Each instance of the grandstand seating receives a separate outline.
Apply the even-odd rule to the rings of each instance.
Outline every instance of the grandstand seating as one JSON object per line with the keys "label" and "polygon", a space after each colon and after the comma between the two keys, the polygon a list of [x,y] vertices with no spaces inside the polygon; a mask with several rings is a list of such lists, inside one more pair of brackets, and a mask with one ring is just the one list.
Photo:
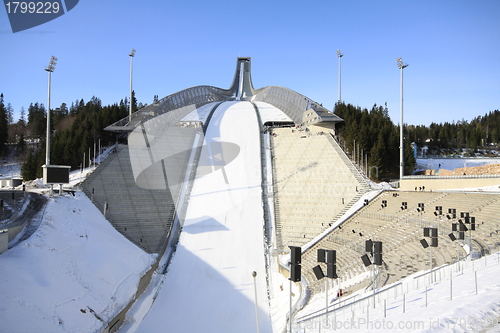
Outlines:
{"label": "grandstand seating", "polygon": [[338,145],[328,130],[323,127],[312,126],[305,130],[294,128],[274,128],[272,138],[276,225],[277,229],[278,247],[281,252],[286,252],[289,245],[300,246],[306,243],[326,229],[369,189],[367,182]]}
{"label": "grandstand seating", "polygon": [[[500,218],[496,215],[500,208],[500,198],[497,194],[473,193],[420,192],[387,191],[381,194],[314,245],[303,254],[303,275],[313,293],[321,291],[325,282],[317,282],[311,268],[317,265],[317,249],[321,248],[337,250],[338,272],[341,281],[346,281],[366,270],[360,258],[365,252],[364,244],[367,239],[383,241],[383,264],[382,271],[385,275],[380,278],[378,287],[398,280],[418,271],[429,269],[430,249],[424,249],[419,242],[423,237],[423,227],[438,227],[439,246],[432,249],[433,268],[451,262],[466,255],[465,251],[456,241],[452,242],[448,235],[451,231],[451,223],[460,219],[460,212],[469,212],[470,216],[476,216],[476,230],[471,232],[474,251],[483,254],[490,253],[500,247]],[[369,285],[370,281],[367,277],[364,282],[347,288],[351,292]],[[449,220],[446,216],[449,208],[456,208],[458,218]],[[443,215],[434,215],[436,205],[443,207]],[[424,212],[417,211],[418,203],[424,203]],[[402,202],[407,202],[408,209],[401,209]],[[469,232],[462,243],[469,244]],[[387,201],[387,207],[382,207],[382,200]]]}
{"label": "grandstand seating", "polygon": [[110,156],[88,177],[82,185],[85,194],[92,199],[97,208],[103,212],[105,203],[109,205],[105,216],[117,230],[135,244],[149,253],[159,253],[165,245],[166,240],[172,226],[175,212],[175,207],[169,191],[144,189],[136,185],[130,161],[129,150],[126,145],[119,145],[115,153]]}

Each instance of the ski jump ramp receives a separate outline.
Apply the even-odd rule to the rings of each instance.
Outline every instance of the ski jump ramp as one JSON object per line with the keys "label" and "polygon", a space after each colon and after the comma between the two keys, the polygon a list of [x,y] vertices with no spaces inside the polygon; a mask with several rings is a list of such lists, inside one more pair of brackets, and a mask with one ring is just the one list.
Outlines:
{"label": "ski jump ramp", "polygon": [[[256,332],[255,295],[257,298],[261,332],[272,332],[266,281],[264,229],[263,211],[261,201],[261,179],[259,127],[255,109],[250,102],[225,102],[215,110],[207,130],[198,168],[203,175],[195,179],[190,197],[185,220],[176,253],[170,266],[164,284],[151,309],[138,328],[137,332]],[[230,147],[237,156],[225,166],[218,165],[217,152],[212,151],[214,144],[234,143]],[[256,280],[257,296],[254,291],[253,271],[257,272]]]}
{"label": "ski jump ramp", "polygon": [[[262,134],[266,124],[285,123],[299,125],[310,125],[325,122],[331,126],[342,120],[319,104],[289,89],[273,86],[255,89],[252,84],[250,70],[250,58],[238,58],[233,84],[226,90],[210,86],[196,86],[168,96],[106,128],[111,131],[127,133],[131,165],[136,185],[143,188],[169,192],[169,204],[175,204],[175,220],[166,240],[162,253],[172,259],[160,290],[152,306],[141,322],[135,325],[134,332],[255,332],[258,318],[260,332],[272,332],[269,291],[266,262],[265,216],[263,200],[262,161]],[[122,233],[131,233],[135,231],[125,228]],[[170,246],[176,246],[175,253]]]}

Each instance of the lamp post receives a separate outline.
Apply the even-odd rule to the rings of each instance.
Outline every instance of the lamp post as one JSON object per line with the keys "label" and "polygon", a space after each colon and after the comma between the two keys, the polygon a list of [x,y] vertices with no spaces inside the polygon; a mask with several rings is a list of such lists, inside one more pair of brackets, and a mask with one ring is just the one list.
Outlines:
{"label": "lamp post", "polygon": [[58,58],[52,56],[49,63],[48,67],[44,69],[48,72],[48,93],[47,114],[47,123],[46,144],[46,160],[45,165],[48,166],[50,165],[50,107],[51,85],[51,74],[55,69],[56,63],[57,65]]}
{"label": "lamp post", "polygon": [[340,50],[339,48],[336,52],[337,52],[338,60],[338,103],[342,102],[341,101],[341,58],[343,55]]}
{"label": "lamp post", "polygon": [[292,293],[292,282],[301,282],[301,256],[302,252],[301,247],[293,246],[289,246],[290,250],[290,276],[289,280],[290,282],[289,287],[290,285],[289,308],[289,333],[292,333]]}
{"label": "lamp post", "polygon": [[130,99],[129,116],[131,121],[132,111],[132,89],[132,82],[133,64],[133,58],[135,55],[136,50],[134,49],[133,48],[130,54],[129,53],[130,59]]}
{"label": "lamp post", "polygon": [[407,65],[409,64],[404,64],[402,58],[400,57],[396,59],[396,60],[398,67],[400,70],[400,178],[401,180],[404,175],[404,157],[403,150],[404,152],[403,139],[403,85],[403,69],[409,66]]}
{"label": "lamp post", "polygon": [[258,306],[257,293],[256,280],[257,272],[253,270],[252,275],[254,279],[254,285],[255,303],[256,322],[257,328],[257,333],[260,333],[259,317],[258,312]]}

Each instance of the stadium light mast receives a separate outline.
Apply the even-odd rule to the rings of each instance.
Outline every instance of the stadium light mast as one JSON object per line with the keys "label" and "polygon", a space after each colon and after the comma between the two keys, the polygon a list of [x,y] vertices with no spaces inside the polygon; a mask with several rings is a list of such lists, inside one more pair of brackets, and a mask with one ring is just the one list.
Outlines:
{"label": "stadium light mast", "polygon": [[342,102],[341,101],[341,58],[343,55],[340,50],[341,49],[337,49],[338,63],[338,103]]}
{"label": "stadium light mast", "polygon": [[48,166],[50,165],[50,108],[51,86],[51,74],[55,69],[58,60],[59,59],[53,56],[52,56],[49,63],[48,67],[44,69],[48,72],[48,93],[47,114],[47,123],[46,144],[46,160],[45,165]]}
{"label": "stadium light mast", "polygon": [[133,90],[132,89],[132,82],[133,64],[133,58],[135,55],[136,50],[134,49],[133,48],[130,54],[129,53],[130,59],[130,97],[129,116],[131,121],[132,111],[132,97],[133,99],[132,94]]}
{"label": "stadium light mast", "polygon": [[400,180],[403,178],[404,174],[404,147],[403,142],[404,144],[403,131],[403,69],[409,66],[407,65],[409,64],[404,64],[402,58],[400,57],[396,59],[397,65],[400,70]]}

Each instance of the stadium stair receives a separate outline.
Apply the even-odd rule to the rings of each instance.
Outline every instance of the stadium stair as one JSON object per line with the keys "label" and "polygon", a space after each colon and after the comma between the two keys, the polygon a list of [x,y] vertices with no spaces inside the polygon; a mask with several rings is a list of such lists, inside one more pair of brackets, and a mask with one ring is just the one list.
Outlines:
{"label": "stadium stair", "polygon": [[115,153],[111,154],[82,184],[83,191],[93,202],[98,209],[104,213],[105,204],[107,204],[106,217],[113,226],[128,239],[148,253],[160,253],[164,247],[174,219],[175,207],[169,192],[165,190],[153,190],[141,188],[136,185],[130,161],[128,146],[124,145],[118,145]]}

